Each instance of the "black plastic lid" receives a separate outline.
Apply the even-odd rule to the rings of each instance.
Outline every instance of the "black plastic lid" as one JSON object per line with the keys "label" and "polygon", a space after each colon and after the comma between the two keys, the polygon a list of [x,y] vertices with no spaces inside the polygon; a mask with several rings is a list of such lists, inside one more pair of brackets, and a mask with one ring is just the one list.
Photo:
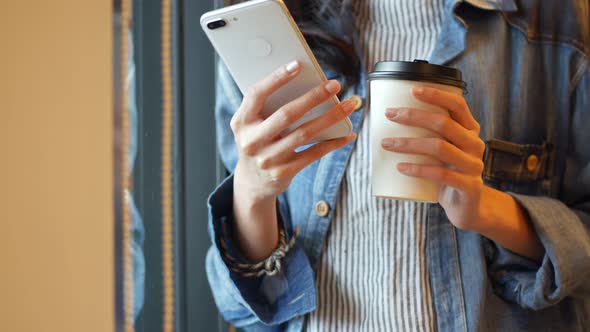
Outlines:
{"label": "black plastic lid", "polygon": [[428,82],[455,86],[465,90],[466,84],[462,79],[462,75],[461,71],[455,68],[431,64],[424,60],[414,60],[413,62],[397,61],[383,61],[375,64],[373,72],[369,73],[369,80],[388,79],[394,79],[418,81],[424,81]]}

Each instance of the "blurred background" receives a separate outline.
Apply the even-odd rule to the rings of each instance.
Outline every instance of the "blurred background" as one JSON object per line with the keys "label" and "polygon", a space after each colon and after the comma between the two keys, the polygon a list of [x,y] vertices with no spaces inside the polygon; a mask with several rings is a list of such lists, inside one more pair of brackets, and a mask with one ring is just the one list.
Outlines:
{"label": "blurred background", "polygon": [[[0,222],[2,226],[0,233],[0,331],[163,331],[165,310],[163,273],[167,257],[163,257],[162,164],[163,85],[162,62],[162,1],[129,0],[130,15],[121,15],[122,0],[88,2],[58,0],[17,2],[0,1],[0,127]],[[206,0],[170,0],[169,24],[172,100],[171,180],[173,299],[173,331],[232,331],[217,313],[206,278],[204,260],[210,243],[207,233],[207,197],[225,173],[216,156],[214,124],[215,54],[199,25],[199,18],[205,12],[224,5],[224,1]],[[127,308],[123,254],[125,245],[132,245],[132,308]],[[121,144],[127,141],[129,188],[121,187]],[[124,244],[123,213],[132,219],[131,243]],[[132,316],[132,329],[125,325],[125,316]],[[129,126],[122,126],[121,115],[126,114]],[[126,202],[129,211],[121,211],[121,202]],[[126,54],[121,46],[126,41]]]}
{"label": "blurred background", "polygon": [[[205,272],[205,256],[210,243],[207,233],[207,196],[226,173],[217,158],[215,144],[214,106],[215,88],[215,57],[214,52],[199,23],[200,16],[205,12],[224,5],[224,1],[205,0],[195,1],[171,0],[171,50],[173,89],[173,123],[172,158],[175,300],[175,322],[177,331],[225,331],[229,328],[219,316],[209,289]],[[134,74],[129,76],[135,83],[135,89],[128,90],[136,100],[137,120],[137,154],[133,168],[132,192],[138,213],[133,217],[141,219],[145,233],[142,247],[145,258],[144,302],[136,319],[136,331],[158,331],[162,325],[163,303],[161,202],[161,127],[162,121],[161,26],[162,6],[160,1],[132,0],[131,42],[134,53],[129,67],[135,66]],[[142,289],[136,290],[136,303],[140,298]]]}

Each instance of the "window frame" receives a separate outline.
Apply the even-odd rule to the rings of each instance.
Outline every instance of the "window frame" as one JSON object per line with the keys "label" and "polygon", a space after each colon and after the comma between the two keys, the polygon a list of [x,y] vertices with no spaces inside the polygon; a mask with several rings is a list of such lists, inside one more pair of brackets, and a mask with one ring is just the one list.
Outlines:
{"label": "window frame", "polygon": [[[174,98],[173,193],[175,276],[175,331],[228,331],[229,327],[217,310],[210,291],[205,272],[205,259],[210,243],[207,231],[208,214],[206,201],[209,194],[226,174],[220,162],[215,141],[214,97],[215,93],[215,54],[200,26],[199,19],[202,13],[224,4],[223,0],[207,1],[173,0],[172,45]],[[163,290],[161,276],[162,267],[161,224],[161,122],[162,104],[161,54],[161,2],[133,1],[133,29],[134,57],[136,69],[136,97],[138,113],[138,153],[133,172],[133,195],[144,224],[145,238],[143,249],[146,259],[145,302],[135,326],[137,331],[159,331],[162,326]]]}

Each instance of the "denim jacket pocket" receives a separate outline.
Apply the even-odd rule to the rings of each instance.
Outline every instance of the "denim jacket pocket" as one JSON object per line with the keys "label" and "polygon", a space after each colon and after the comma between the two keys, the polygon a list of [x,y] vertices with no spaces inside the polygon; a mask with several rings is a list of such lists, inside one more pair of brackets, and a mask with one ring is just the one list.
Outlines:
{"label": "denim jacket pocket", "polygon": [[550,143],[545,143],[541,145],[527,144],[519,144],[507,141],[496,139],[490,139],[486,145],[486,151],[484,157],[484,170],[483,174],[484,180],[487,184],[500,190],[532,195],[549,194],[551,191],[551,180],[553,176],[552,162],[553,158],[553,147]]}

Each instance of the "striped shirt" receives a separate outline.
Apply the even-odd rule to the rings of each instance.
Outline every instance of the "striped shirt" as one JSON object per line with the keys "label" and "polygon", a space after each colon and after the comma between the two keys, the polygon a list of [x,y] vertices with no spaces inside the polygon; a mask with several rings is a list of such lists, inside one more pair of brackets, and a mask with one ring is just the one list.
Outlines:
{"label": "striped shirt", "polygon": [[[435,331],[435,320],[426,262],[425,247],[426,203],[391,200],[371,197],[370,174],[369,116],[367,112],[342,183],[337,206],[316,275],[316,285],[318,292],[318,308],[308,316],[306,331]],[[362,54],[368,73],[374,63],[381,60],[402,60],[427,59],[433,49],[442,24],[443,0],[356,0],[354,6],[355,15],[361,39]]]}

